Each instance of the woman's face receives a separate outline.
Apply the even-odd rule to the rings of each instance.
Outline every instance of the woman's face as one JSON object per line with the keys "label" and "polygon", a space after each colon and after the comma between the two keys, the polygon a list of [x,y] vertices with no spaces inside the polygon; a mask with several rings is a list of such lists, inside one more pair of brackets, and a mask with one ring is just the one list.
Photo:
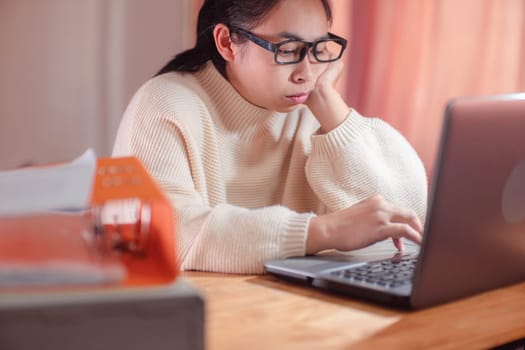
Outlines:
{"label": "woman's face", "polygon": [[[228,79],[235,89],[248,101],[260,107],[281,112],[287,112],[306,101],[309,93],[313,90],[318,77],[327,67],[327,63],[319,63],[312,59],[309,53],[300,63],[285,65],[277,65],[274,60],[274,53],[265,49],[250,41],[240,43],[235,57],[227,63],[227,73]],[[254,35],[273,43],[279,43],[291,37],[311,42],[326,36],[329,29],[329,23],[321,0],[283,0],[269,13],[264,22],[250,30]]]}

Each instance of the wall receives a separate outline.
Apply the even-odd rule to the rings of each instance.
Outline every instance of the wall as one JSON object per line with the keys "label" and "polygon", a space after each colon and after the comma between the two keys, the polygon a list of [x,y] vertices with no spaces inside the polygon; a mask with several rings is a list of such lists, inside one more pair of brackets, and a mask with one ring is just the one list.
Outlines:
{"label": "wall", "polygon": [[191,0],[0,0],[0,170],[10,169],[24,164],[70,160],[89,147],[93,147],[99,156],[109,155],[120,118],[133,92],[175,53],[193,44],[195,3]]}

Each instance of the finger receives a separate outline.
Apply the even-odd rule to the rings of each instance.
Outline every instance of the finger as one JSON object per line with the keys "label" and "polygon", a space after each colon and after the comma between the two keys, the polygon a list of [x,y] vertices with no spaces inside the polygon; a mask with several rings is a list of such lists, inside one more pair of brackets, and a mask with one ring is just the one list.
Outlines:
{"label": "finger", "polygon": [[398,251],[402,251],[404,250],[404,246],[403,239],[399,238],[392,238],[394,245],[398,250]]}
{"label": "finger", "polygon": [[344,65],[342,60],[337,60],[339,61],[330,62],[328,65],[327,70],[331,72],[331,78],[335,84],[338,80],[341,76],[343,71]]}
{"label": "finger", "polygon": [[423,232],[423,226],[417,214],[413,210],[404,208],[394,208],[392,213],[391,220],[392,222],[401,223],[405,223],[409,225],[414,229],[419,232]]}
{"label": "finger", "polygon": [[323,85],[327,84],[325,85],[335,86],[336,83],[342,74],[343,67],[341,64],[340,60],[328,63],[323,73],[323,74],[320,75],[318,80],[318,84]]}
{"label": "finger", "polygon": [[413,227],[407,224],[403,223],[392,223],[385,228],[387,237],[396,238],[405,238],[417,244],[421,244],[422,240],[422,236],[420,232],[416,231]]}

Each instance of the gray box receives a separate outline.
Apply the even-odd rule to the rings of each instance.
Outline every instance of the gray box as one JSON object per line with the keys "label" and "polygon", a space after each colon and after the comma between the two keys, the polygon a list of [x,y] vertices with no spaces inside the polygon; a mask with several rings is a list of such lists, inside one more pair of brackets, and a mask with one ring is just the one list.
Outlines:
{"label": "gray box", "polygon": [[118,288],[103,288],[55,292],[29,293],[24,292],[12,293],[0,292],[0,350],[50,349],[100,350],[189,349],[203,350],[205,346],[204,300],[197,290],[186,281],[180,278],[175,283],[162,286]]}

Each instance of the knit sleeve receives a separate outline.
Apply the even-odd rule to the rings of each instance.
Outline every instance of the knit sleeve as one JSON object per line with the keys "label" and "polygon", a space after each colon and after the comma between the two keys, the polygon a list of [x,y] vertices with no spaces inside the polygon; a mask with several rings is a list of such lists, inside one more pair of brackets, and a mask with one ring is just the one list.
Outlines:
{"label": "knit sleeve", "polygon": [[312,152],[306,163],[306,173],[310,185],[329,211],[336,211],[351,206],[359,201],[374,195],[379,194],[396,205],[413,209],[424,223],[426,211],[427,195],[427,179],[425,170],[421,161],[416,152],[405,138],[393,128],[380,119],[363,117],[353,109],[346,120],[335,129],[326,134],[312,136]]}
{"label": "knit sleeve", "polygon": [[[264,262],[271,259],[304,255],[308,223],[313,213],[298,213],[283,206],[276,205],[255,209],[249,209],[228,204],[226,198],[222,202],[210,199],[220,197],[215,194],[224,190],[215,187],[210,179],[221,175],[209,173],[210,164],[221,158],[205,152],[204,143],[212,143],[213,133],[205,134],[211,127],[202,123],[203,105],[196,94],[187,94],[179,89],[170,92],[169,98],[163,99],[164,89],[156,91],[143,90],[135,96],[123,118],[115,144],[114,155],[131,154],[138,157],[165,192],[173,207],[176,224],[176,234],[177,256],[181,269],[233,273],[259,274],[264,272]],[[164,104],[164,100],[169,101],[169,105]],[[212,190],[215,196],[209,195]]]}

